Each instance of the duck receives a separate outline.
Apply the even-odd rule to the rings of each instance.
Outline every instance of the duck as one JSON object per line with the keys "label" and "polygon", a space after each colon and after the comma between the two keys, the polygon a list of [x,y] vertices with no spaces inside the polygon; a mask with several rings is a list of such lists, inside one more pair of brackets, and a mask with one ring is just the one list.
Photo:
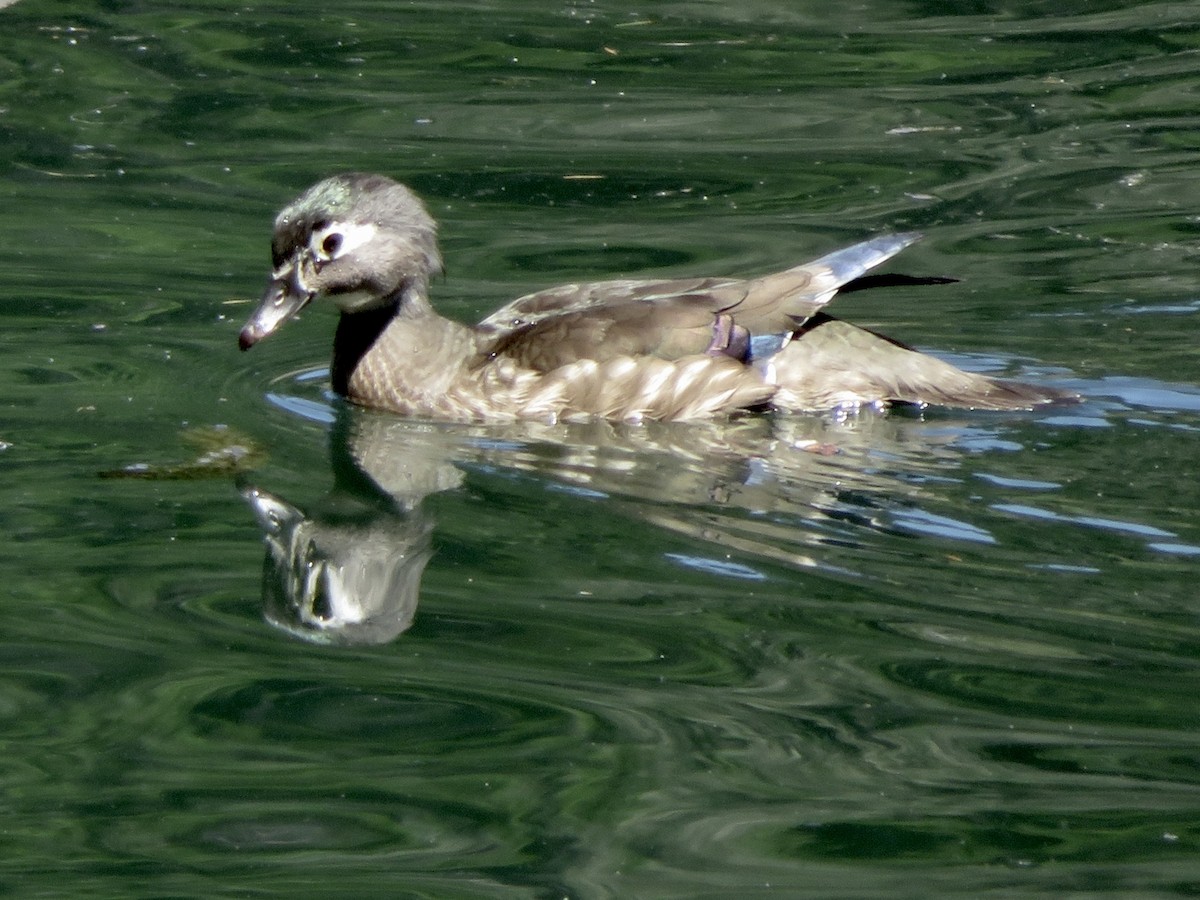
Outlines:
{"label": "duck", "polygon": [[[567,284],[521,296],[471,326],[439,315],[429,300],[430,279],[443,272],[436,223],[419,197],[402,183],[381,174],[343,173],[320,180],[283,208],[274,220],[271,278],[259,304],[239,334],[239,347],[247,351],[316,299],[328,300],[339,310],[330,373],[333,390],[350,402],[406,416],[453,422],[574,421],[594,419],[684,421],[769,411],[788,413],[910,405],[1017,411],[1075,400],[1076,396],[1051,387],[998,379],[966,371],[884,335],[830,316],[823,309],[834,297],[890,278],[866,274],[921,238],[915,231],[876,236],[797,266],[755,278],[625,279]],[[910,279],[924,284],[954,279]]]}

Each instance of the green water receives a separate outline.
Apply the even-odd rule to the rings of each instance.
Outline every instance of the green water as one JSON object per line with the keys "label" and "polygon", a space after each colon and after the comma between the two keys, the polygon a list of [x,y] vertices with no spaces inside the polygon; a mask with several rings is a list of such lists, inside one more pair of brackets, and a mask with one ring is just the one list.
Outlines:
{"label": "green water", "polygon": [[[1200,893],[1200,763],[1197,432],[1200,422],[1196,73],[1200,3],[454,3],[72,4],[25,0],[0,10],[0,515],[5,583],[0,652],[0,889],[13,896],[743,897],[1161,897]],[[577,279],[656,274],[757,274],[885,230],[925,230],[901,269],[962,277],[960,285],[852,294],[837,312],[976,369],[1066,386],[1086,395],[1081,407],[1030,414],[905,413],[682,426],[459,429],[350,410],[328,396],[325,374],[333,317],[315,310],[245,355],[235,336],[266,279],[273,211],[318,177],[343,169],[382,171],[411,183],[439,219],[448,272],[433,297],[447,314],[473,318],[528,290]],[[278,497],[320,561],[369,560],[393,605],[390,628],[320,636],[279,611],[287,579],[241,491]],[[240,475],[190,468],[202,452],[188,437],[215,426],[251,452]],[[184,478],[100,478],[123,469]]]}

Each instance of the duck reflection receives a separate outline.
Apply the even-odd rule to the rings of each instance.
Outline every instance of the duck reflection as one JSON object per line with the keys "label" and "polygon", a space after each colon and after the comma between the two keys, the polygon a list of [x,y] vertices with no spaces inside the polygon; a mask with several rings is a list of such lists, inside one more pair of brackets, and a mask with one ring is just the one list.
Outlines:
{"label": "duck reflection", "polygon": [[964,434],[960,428],[931,428],[916,416],[861,414],[851,417],[758,417],[694,424],[620,424],[469,426],[422,423],[339,404],[330,438],[335,489],[312,510],[304,511],[277,494],[249,484],[241,488],[264,533],[267,550],[263,581],[264,614],[269,623],[307,641],[336,644],[378,644],[393,640],[410,627],[415,614],[423,572],[432,555],[434,523],[423,502],[430,495],[460,487],[468,472],[519,471],[606,502],[614,509],[668,529],[795,566],[820,566],[821,531],[798,528],[797,519],[822,519],[878,527],[879,497],[917,499],[923,490],[914,472],[956,466],[962,452],[950,446]]}
{"label": "duck reflection", "polygon": [[433,522],[421,507],[425,496],[456,487],[464,477],[453,461],[452,448],[436,432],[418,427],[393,435],[384,423],[341,407],[330,437],[335,490],[310,514],[276,494],[246,483],[240,489],[263,531],[267,550],[263,578],[263,612],[268,622],[297,637],[317,643],[346,644],[380,644],[393,640],[413,623],[423,571],[432,554]]}
{"label": "duck reflection", "polygon": [[263,581],[264,616],[269,623],[298,637],[317,643],[376,644],[391,641],[412,625],[423,570],[432,553],[432,523],[417,510],[409,514],[381,515],[373,521],[359,522],[309,516],[283,498],[251,485],[241,490],[263,530],[267,547]]}

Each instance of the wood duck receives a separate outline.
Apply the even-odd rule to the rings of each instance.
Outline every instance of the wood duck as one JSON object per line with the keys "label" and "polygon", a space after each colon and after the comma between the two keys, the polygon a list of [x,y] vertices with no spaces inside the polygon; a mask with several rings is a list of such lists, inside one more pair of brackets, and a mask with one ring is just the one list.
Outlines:
{"label": "wood duck", "polygon": [[968,373],[886,337],[828,316],[821,309],[842,289],[864,285],[863,275],[920,238],[915,232],[876,237],[784,271],[755,278],[630,279],[565,285],[520,297],[471,327],[435,313],[427,297],[429,278],[442,270],[435,223],[420,200],[405,186],[382,175],[353,173],[333,176],[310,187],[276,216],[272,247],[274,271],[260,304],[239,335],[240,348],[248,349],[317,297],[329,297],[340,309],[331,371],[334,390],[356,403],[417,417],[458,421],[620,419],[690,420],[756,410],[807,411],[897,403],[1003,410],[1024,409],[1077,398],[1057,390]]}

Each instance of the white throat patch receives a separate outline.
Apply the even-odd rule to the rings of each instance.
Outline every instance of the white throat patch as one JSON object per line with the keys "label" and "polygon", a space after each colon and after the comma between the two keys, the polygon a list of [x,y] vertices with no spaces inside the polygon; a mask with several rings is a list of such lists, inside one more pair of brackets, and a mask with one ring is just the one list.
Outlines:
{"label": "white throat patch", "polygon": [[373,293],[366,291],[356,291],[344,293],[329,294],[328,298],[342,311],[352,313],[381,306],[381,299]]}

